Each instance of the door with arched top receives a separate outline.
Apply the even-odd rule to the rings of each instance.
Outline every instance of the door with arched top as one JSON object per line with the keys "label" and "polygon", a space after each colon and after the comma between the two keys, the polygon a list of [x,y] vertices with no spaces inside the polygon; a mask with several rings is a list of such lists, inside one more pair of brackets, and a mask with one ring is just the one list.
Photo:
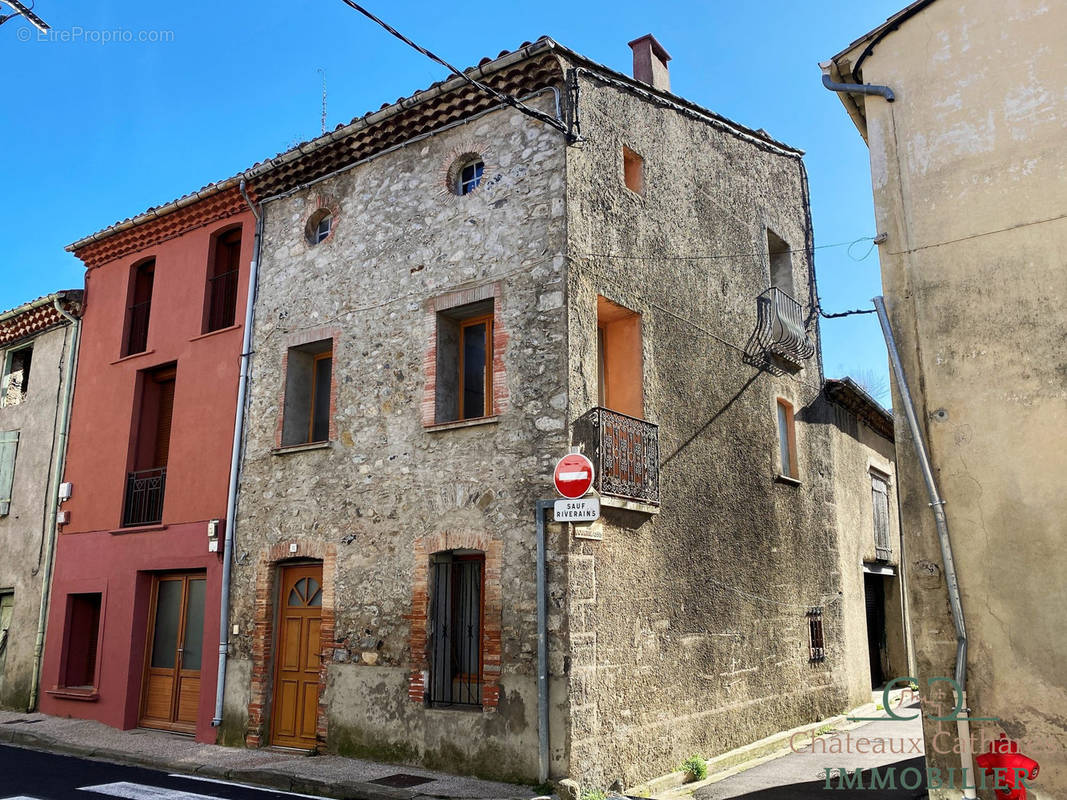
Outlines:
{"label": "door with arched top", "polygon": [[271,722],[271,741],[272,745],[309,749],[315,748],[321,659],[320,631],[322,606],[322,564],[303,564],[282,568],[279,597],[278,632],[275,654],[275,675]]}

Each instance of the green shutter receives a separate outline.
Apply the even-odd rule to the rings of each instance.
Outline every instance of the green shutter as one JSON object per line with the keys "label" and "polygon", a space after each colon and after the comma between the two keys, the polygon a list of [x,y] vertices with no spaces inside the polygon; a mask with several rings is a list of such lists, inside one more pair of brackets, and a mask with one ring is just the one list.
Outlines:
{"label": "green shutter", "polygon": [[19,431],[0,432],[0,517],[9,514],[14,474],[14,469],[19,435]]}

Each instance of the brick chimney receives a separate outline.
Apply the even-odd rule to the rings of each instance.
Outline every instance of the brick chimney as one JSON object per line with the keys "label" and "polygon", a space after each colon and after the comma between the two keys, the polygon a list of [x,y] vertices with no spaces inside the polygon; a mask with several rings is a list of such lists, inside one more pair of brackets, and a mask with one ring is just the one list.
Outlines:
{"label": "brick chimney", "polygon": [[665,91],[670,91],[669,70],[667,64],[671,57],[651,33],[629,42],[633,53],[633,75],[636,80],[649,84],[655,88]]}

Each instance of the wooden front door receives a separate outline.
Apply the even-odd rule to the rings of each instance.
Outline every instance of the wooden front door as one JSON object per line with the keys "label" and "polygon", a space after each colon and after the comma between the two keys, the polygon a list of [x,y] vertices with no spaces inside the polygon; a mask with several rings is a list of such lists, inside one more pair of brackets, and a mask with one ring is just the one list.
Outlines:
{"label": "wooden front door", "polygon": [[320,635],[322,596],[322,568],[320,563],[287,567],[282,570],[279,597],[279,627],[275,657],[275,675],[271,721],[271,743],[275,745],[308,749],[316,748],[316,739],[321,648]]}
{"label": "wooden front door", "polygon": [[156,575],[153,583],[145,674],[143,685],[140,721],[142,726],[189,733],[195,732],[200,693],[206,578],[202,573]]}

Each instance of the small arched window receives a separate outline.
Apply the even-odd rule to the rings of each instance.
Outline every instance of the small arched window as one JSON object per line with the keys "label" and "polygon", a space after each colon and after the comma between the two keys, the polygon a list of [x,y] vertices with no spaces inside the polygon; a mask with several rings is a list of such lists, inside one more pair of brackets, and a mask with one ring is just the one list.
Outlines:
{"label": "small arched window", "polygon": [[305,233],[308,244],[313,246],[319,244],[330,236],[333,228],[333,214],[329,209],[321,208],[310,217],[306,226]]}
{"label": "small arched window", "polygon": [[456,191],[457,194],[462,195],[470,194],[478,187],[481,181],[484,170],[484,163],[479,156],[468,159],[460,168],[458,172],[458,181]]}

